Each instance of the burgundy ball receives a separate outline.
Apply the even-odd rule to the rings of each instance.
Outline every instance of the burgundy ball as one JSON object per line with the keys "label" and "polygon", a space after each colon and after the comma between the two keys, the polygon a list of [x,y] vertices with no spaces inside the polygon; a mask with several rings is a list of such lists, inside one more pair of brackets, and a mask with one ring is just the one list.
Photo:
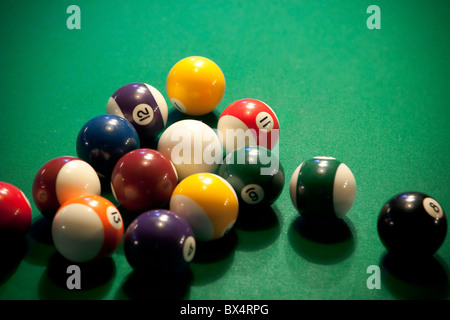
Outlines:
{"label": "burgundy ball", "polygon": [[171,162],[167,157],[155,150],[143,148],[129,152],[120,159],[115,166],[111,178],[111,189],[116,199],[123,208],[132,212],[142,213],[147,210],[161,208],[169,202],[172,193],[178,182],[178,178],[175,168]]}

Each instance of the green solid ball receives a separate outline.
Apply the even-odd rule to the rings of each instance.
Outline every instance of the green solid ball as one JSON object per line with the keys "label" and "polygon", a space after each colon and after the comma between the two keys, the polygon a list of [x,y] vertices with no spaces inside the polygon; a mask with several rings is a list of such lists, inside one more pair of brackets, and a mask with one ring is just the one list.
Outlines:
{"label": "green solid ball", "polygon": [[238,196],[240,205],[246,206],[265,205],[272,205],[280,195],[284,185],[285,177],[283,168],[277,156],[272,152],[266,148],[253,146],[255,147],[244,147],[228,154],[219,168],[219,175],[229,182],[232,185]]}
{"label": "green solid ball", "polygon": [[356,182],[352,172],[345,164],[331,157],[316,157],[300,164],[294,172],[290,181],[290,194],[292,202],[301,215],[306,218],[320,220],[338,219],[343,218],[353,205],[356,197]]}

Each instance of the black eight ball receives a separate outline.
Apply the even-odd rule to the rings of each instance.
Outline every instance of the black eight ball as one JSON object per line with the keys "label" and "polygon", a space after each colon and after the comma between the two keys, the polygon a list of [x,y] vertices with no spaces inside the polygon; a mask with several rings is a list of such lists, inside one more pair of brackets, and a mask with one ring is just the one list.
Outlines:
{"label": "black eight ball", "polygon": [[438,202],[434,199],[425,194],[418,192],[406,192],[397,195],[390,199],[382,208],[379,214],[377,226],[379,236],[383,244],[389,252],[396,255],[431,256],[440,248],[445,239],[447,231],[447,220],[444,211]]}

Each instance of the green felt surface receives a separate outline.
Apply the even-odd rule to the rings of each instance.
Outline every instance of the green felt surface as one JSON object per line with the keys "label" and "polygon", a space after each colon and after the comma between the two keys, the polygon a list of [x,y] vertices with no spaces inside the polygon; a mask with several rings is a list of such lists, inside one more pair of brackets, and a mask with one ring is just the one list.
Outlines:
{"label": "green felt surface", "polygon": [[[276,111],[281,125],[279,155],[286,173],[286,183],[283,193],[272,209],[252,221],[239,224],[230,235],[218,243],[200,246],[189,273],[171,281],[168,289],[148,279],[136,279],[126,261],[122,246],[104,265],[106,277],[76,292],[64,287],[64,264],[59,261],[45,222],[33,203],[33,226],[18,254],[0,253],[0,299],[110,299],[149,298],[157,293],[165,297],[192,299],[370,299],[449,298],[448,281],[450,257],[450,236],[426,271],[438,274],[437,280],[423,277],[414,262],[406,267],[424,281],[412,281],[384,268],[385,250],[378,238],[376,223],[378,213],[385,201],[401,191],[414,190],[430,194],[449,212],[450,208],[449,169],[450,46],[449,29],[450,5],[448,1],[252,1],[73,1],[2,1],[0,13],[0,135],[1,139],[0,180],[19,186],[31,200],[31,186],[35,173],[46,161],[61,155],[76,155],[75,139],[81,126],[92,117],[104,113],[109,96],[121,85],[136,81],[146,82],[158,88],[167,99],[165,80],[170,69],[178,60],[191,55],[201,55],[213,59],[224,72],[227,84],[224,100],[213,114],[201,119],[213,124],[226,106],[237,99],[248,97],[263,100]],[[303,161],[317,155],[332,156],[347,164],[354,174],[357,182],[357,199],[333,241],[323,241],[320,235],[329,230],[306,231],[290,200],[288,184],[292,172]],[[366,7],[375,3],[381,8],[381,30],[368,30]],[[66,9],[72,3],[81,8],[81,30],[68,30]],[[366,283],[370,265],[381,266],[381,289],[368,290]],[[174,121],[181,117],[172,106],[169,120]]]}

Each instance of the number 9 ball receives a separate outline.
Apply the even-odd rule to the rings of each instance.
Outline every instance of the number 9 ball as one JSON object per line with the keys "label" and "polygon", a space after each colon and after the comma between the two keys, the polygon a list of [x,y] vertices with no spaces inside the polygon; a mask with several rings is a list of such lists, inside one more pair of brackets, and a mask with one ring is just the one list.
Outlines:
{"label": "number 9 ball", "polygon": [[238,196],[240,205],[247,207],[258,205],[272,205],[281,194],[285,180],[283,167],[276,156],[268,149],[261,147],[244,147],[227,155],[223,163],[219,168],[219,175],[232,185]]}

